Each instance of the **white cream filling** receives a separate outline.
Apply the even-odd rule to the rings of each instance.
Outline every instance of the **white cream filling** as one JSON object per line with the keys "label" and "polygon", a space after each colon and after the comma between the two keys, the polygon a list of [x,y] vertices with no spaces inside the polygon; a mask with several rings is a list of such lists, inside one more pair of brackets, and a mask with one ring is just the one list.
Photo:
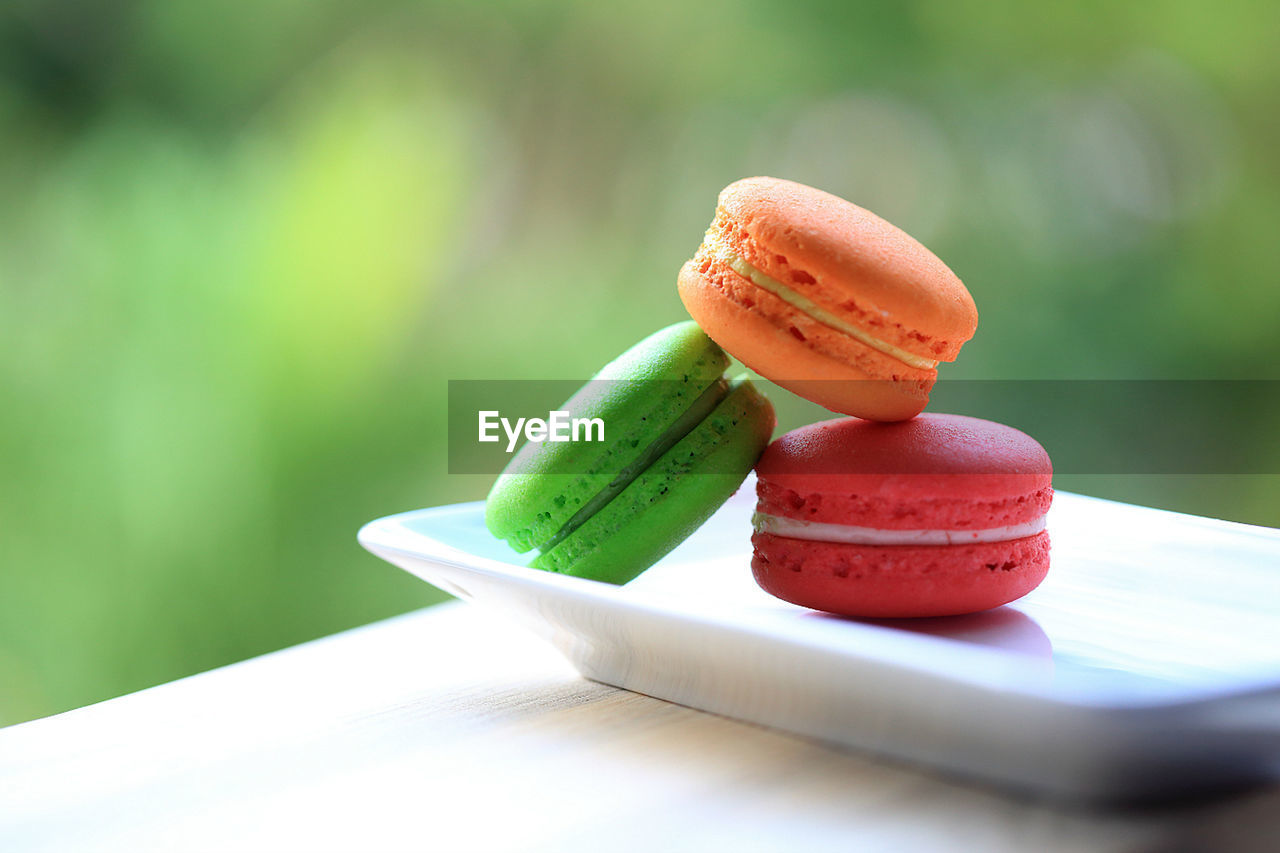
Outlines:
{"label": "white cream filling", "polygon": [[1002,542],[1036,535],[1045,529],[1046,521],[1044,516],[1022,524],[974,530],[937,530],[923,529],[893,530],[809,521],[774,516],[757,512],[753,516],[753,525],[756,531],[784,537],[844,544],[886,546],[896,545],[939,546]]}
{"label": "white cream filling", "polygon": [[758,286],[774,294],[813,319],[910,366],[922,369],[935,369],[939,361],[920,356],[874,337],[823,308],[811,300],[749,264],[725,244],[714,230],[708,230],[704,242],[717,257],[724,261],[736,272]]}

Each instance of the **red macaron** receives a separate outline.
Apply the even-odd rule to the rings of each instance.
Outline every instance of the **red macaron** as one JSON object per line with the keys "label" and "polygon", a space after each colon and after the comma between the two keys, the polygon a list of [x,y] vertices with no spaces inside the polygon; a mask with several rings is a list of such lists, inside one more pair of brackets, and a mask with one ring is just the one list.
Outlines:
{"label": "red macaron", "polygon": [[756,467],[758,502],[754,523],[752,569],[759,586],[781,599],[822,611],[857,617],[921,617],[965,614],[995,607],[1026,595],[1042,581],[1049,567],[1049,538],[1044,521],[1052,499],[1052,467],[1048,454],[1034,439],[1011,427],[971,417],[926,413],[908,422],[882,423],[850,418],[821,422],[786,433],[767,448]]}

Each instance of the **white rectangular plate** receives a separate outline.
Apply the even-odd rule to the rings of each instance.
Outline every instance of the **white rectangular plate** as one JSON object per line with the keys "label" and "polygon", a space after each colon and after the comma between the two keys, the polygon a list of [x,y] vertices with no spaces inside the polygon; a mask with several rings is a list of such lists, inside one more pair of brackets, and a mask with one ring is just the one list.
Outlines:
{"label": "white rectangular plate", "polygon": [[1043,586],[1014,604],[980,614],[939,619],[866,621],[825,616],[772,598],[755,586],[749,564],[754,482],[750,481],[695,535],[640,577],[621,587],[526,568],[527,560],[486,532],[481,502],[414,511],[373,521],[358,536],[367,549],[453,595],[499,609],[553,643],[586,677],[701,709],[1040,793],[1095,799],[1147,799],[1208,791],[1275,778],[1280,772],[1280,531],[1172,513],[1059,492],[1049,517],[1052,564]]}

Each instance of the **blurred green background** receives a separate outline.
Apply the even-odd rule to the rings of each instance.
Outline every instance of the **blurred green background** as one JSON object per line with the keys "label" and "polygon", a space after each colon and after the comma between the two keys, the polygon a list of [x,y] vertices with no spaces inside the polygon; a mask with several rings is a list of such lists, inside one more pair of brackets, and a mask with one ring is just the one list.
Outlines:
{"label": "blurred green background", "polygon": [[[721,186],[743,175],[772,174],[817,185],[875,210],[930,245],[968,284],[982,313],[978,334],[943,378],[1275,378],[1280,352],[1280,70],[1280,3],[922,3],[388,2],[381,0],[7,2],[0,21],[0,725],[70,708],[438,601],[435,591],[357,549],[355,529],[377,515],[484,495],[489,479],[446,475],[446,379],[584,377],[646,333],[683,317],[674,274],[700,241]],[[1255,523],[1280,524],[1278,478],[1258,477],[1064,477],[1060,487]],[[1274,461],[1277,424],[1258,424],[1244,436]]]}

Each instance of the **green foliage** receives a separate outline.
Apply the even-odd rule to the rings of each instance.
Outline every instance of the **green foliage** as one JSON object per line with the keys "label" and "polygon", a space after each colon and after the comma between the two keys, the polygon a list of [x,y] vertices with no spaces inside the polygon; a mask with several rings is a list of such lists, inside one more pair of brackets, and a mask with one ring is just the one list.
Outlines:
{"label": "green foliage", "polygon": [[[0,724],[62,710],[432,602],[438,595],[357,549],[353,533],[362,522],[391,511],[483,496],[488,479],[445,474],[446,379],[584,377],[648,332],[683,318],[674,273],[699,241],[720,186],[746,174],[774,174],[813,183],[877,210],[924,240],[967,281],[982,313],[978,335],[944,376],[978,378],[1271,378],[1278,360],[1280,177],[1274,169],[1277,5],[896,3],[567,3],[139,2],[124,4],[15,3],[0,23],[0,672]],[[1096,494],[1260,523],[1280,523],[1276,477],[1076,477],[1069,486]],[[1274,471],[1273,423],[1246,423],[1239,434]]]}

